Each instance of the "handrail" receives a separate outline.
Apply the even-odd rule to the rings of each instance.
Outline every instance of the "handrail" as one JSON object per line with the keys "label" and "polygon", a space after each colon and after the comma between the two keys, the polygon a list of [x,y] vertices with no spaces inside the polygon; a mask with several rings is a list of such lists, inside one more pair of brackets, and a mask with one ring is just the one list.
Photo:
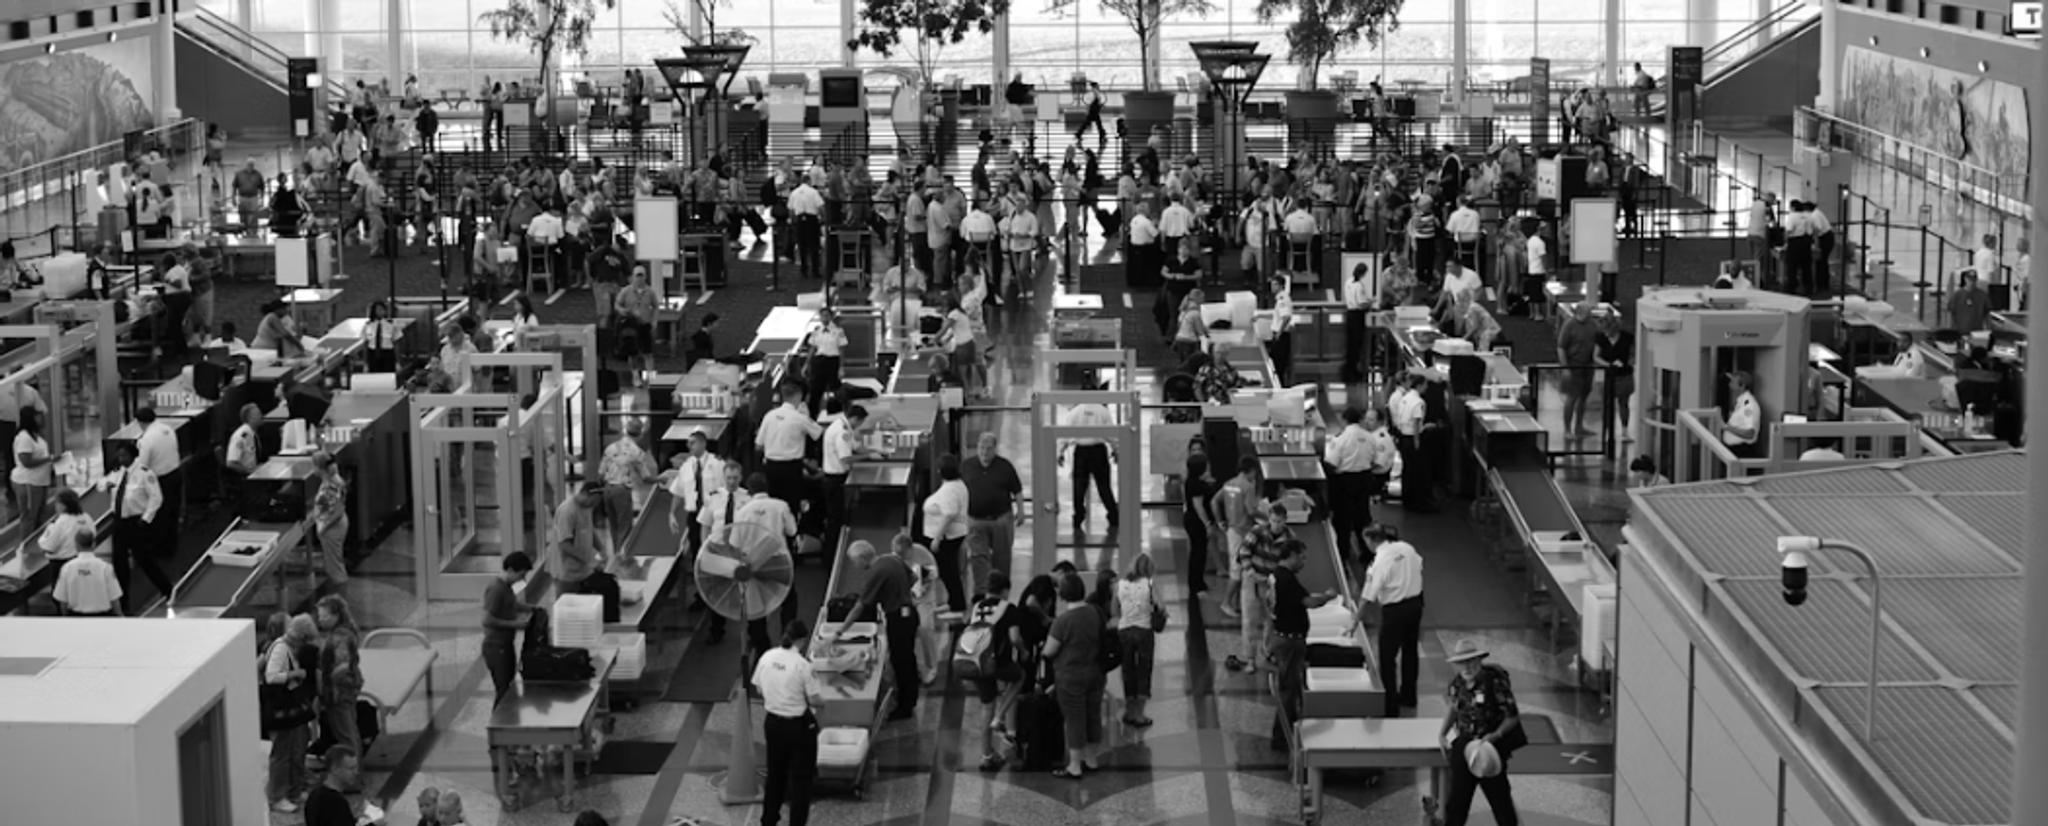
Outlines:
{"label": "handrail", "polygon": [[[187,24],[185,31],[197,41],[204,42],[230,57],[234,57],[276,82],[281,88],[288,84],[289,55],[281,49],[219,14],[202,7],[196,7],[180,14],[180,22]],[[331,72],[325,83],[330,96],[337,100],[346,99],[346,87]]]}
{"label": "handrail", "polygon": [[1812,16],[1801,19],[1799,24],[1818,17],[1818,7],[1801,0],[1791,0],[1709,47],[1703,58],[1702,80],[1709,82],[1732,64],[1768,45],[1756,42],[1762,34],[1804,13]]}

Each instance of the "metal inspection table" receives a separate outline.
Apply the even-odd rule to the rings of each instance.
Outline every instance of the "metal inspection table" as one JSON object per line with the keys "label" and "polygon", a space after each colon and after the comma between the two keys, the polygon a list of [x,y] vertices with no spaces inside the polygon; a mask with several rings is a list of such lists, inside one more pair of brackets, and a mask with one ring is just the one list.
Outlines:
{"label": "metal inspection table", "polygon": [[535,751],[537,780],[545,781],[551,762],[560,765],[560,786],[555,796],[561,812],[575,810],[577,761],[595,762],[603,744],[610,713],[605,683],[616,660],[616,652],[598,648],[591,653],[595,676],[587,680],[564,682],[515,681],[492,711],[488,725],[487,742],[499,799],[506,810],[517,810],[525,803],[517,788],[515,764],[522,751]]}
{"label": "metal inspection table", "polygon": [[1394,718],[1376,719],[1340,718],[1303,720],[1297,727],[1292,760],[1293,774],[1302,791],[1301,809],[1304,823],[1312,826],[1320,820],[1324,770],[1334,769],[1420,769],[1429,772],[1428,790],[1423,800],[1425,818],[1430,818],[1442,796],[1443,772],[1448,763],[1438,737],[1443,722],[1436,718]]}

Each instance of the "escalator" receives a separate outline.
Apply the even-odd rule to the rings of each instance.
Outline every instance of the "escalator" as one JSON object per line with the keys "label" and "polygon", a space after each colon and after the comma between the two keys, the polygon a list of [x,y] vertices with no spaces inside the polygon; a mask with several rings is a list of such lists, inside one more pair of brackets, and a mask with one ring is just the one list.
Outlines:
{"label": "escalator", "polygon": [[[1810,104],[1818,94],[1821,51],[1819,7],[1803,0],[1792,0],[1704,50],[1700,114],[1709,121],[1724,123],[1732,121],[1767,122],[1789,127],[1792,111]],[[1661,118],[1662,102],[1655,107]]]}
{"label": "escalator", "polygon": [[[222,17],[202,8],[181,12],[176,26],[177,94],[184,115],[219,125],[236,135],[287,135],[289,119],[286,93],[287,53]],[[328,100],[341,100],[342,88],[337,81],[327,80]]]}

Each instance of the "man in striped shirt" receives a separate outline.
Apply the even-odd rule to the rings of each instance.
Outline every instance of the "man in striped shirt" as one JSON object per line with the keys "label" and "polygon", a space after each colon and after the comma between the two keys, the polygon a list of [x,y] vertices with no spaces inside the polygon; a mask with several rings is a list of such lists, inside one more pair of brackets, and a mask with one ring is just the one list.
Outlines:
{"label": "man in striped shirt", "polygon": [[1255,670],[1265,659],[1267,625],[1270,620],[1270,593],[1273,573],[1283,565],[1288,549],[1300,545],[1287,520],[1288,507],[1278,501],[1267,505],[1265,521],[1252,527],[1235,553],[1239,566],[1243,572],[1243,584],[1240,589],[1241,609],[1240,620],[1248,662],[1233,656],[1226,660],[1226,666],[1232,670]]}

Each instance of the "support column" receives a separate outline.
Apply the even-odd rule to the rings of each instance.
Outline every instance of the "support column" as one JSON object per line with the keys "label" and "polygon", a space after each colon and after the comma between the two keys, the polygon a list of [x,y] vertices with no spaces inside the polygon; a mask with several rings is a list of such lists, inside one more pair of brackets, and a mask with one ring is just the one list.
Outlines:
{"label": "support column", "polygon": [[157,0],[154,13],[156,17],[151,32],[152,89],[155,109],[154,114],[158,125],[167,125],[181,117],[176,98],[175,17],[178,0]]}
{"label": "support column", "polygon": [[1821,3],[1820,57],[1818,93],[1815,108],[1831,112],[1839,94],[1839,72],[1841,61],[1841,53],[1838,24],[1839,18],[1838,4],[1832,0]]}
{"label": "support column", "polygon": [[[1754,15],[1750,19],[1754,21],[1761,21],[1769,17],[1776,7],[1777,3],[1773,0],[1754,0]],[[1767,46],[1776,35],[1776,26],[1760,26],[1756,32],[1753,48],[1761,49]]]}
{"label": "support column", "polygon": [[340,0],[313,0],[318,10],[316,30],[319,38],[318,57],[322,60],[321,67],[323,77],[343,81],[350,89],[354,86],[342,77],[345,62],[341,27]]}
{"label": "support column", "polygon": [[395,94],[401,92],[407,75],[404,46],[407,36],[404,11],[407,0],[384,0],[387,13],[386,17],[387,35],[385,39],[386,50],[387,76],[390,91]]}
{"label": "support column", "polygon": [[1460,112],[1465,99],[1469,76],[1470,50],[1470,19],[1469,10],[1470,0],[1453,0],[1453,58],[1450,82],[1450,101]]}
{"label": "support column", "polygon": [[[990,83],[995,95],[1000,96],[1010,77],[1010,19],[1008,13],[995,16],[991,33],[992,77]],[[1039,85],[1051,88],[1053,79],[1045,78],[1038,78]]]}
{"label": "support column", "polygon": [[[2012,785],[2013,823],[2039,823],[2048,820],[2048,785],[2040,782],[2040,772],[2048,771],[2048,565],[2025,565],[2025,603],[2024,607],[2019,727]],[[2031,203],[2037,219],[2032,222],[2032,285],[2048,284],[2042,252],[2048,252],[2048,222],[2037,217],[2048,214],[2048,152],[2037,147],[2030,158]],[[2030,512],[2029,547],[2048,547],[2048,450],[2028,450]],[[2048,434],[2048,381],[2033,380],[2026,383],[2027,433]],[[2048,101],[2030,100],[2031,122],[2034,135],[2048,134]],[[2038,49],[2030,59],[2036,62],[2037,89],[2048,88],[2048,49]],[[2048,312],[2030,312],[2029,335],[2048,338]],[[2029,289],[2029,302],[2042,300]]]}
{"label": "support column", "polygon": [[703,43],[706,35],[705,29],[706,23],[701,5],[695,2],[685,3],[686,9],[686,25],[690,37],[694,42]]}
{"label": "support column", "polygon": [[1603,13],[1604,43],[1603,60],[1598,83],[1606,87],[1615,87],[1620,85],[1620,68],[1622,37],[1622,0],[1605,0]]}
{"label": "support column", "polygon": [[1719,0],[1686,0],[1686,15],[1688,22],[1686,41],[1683,45],[1706,47],[1712,46],[1720,39],[1718,34]]}
{"label": "support column", "polygon": [[[840,0],[840,43],[845,44],[851,43],[857,35],[856,14],[856,4],[861,0]],[[856,68],[856,52],[851,46],[842,45],[842,65],[846,68]]]}

